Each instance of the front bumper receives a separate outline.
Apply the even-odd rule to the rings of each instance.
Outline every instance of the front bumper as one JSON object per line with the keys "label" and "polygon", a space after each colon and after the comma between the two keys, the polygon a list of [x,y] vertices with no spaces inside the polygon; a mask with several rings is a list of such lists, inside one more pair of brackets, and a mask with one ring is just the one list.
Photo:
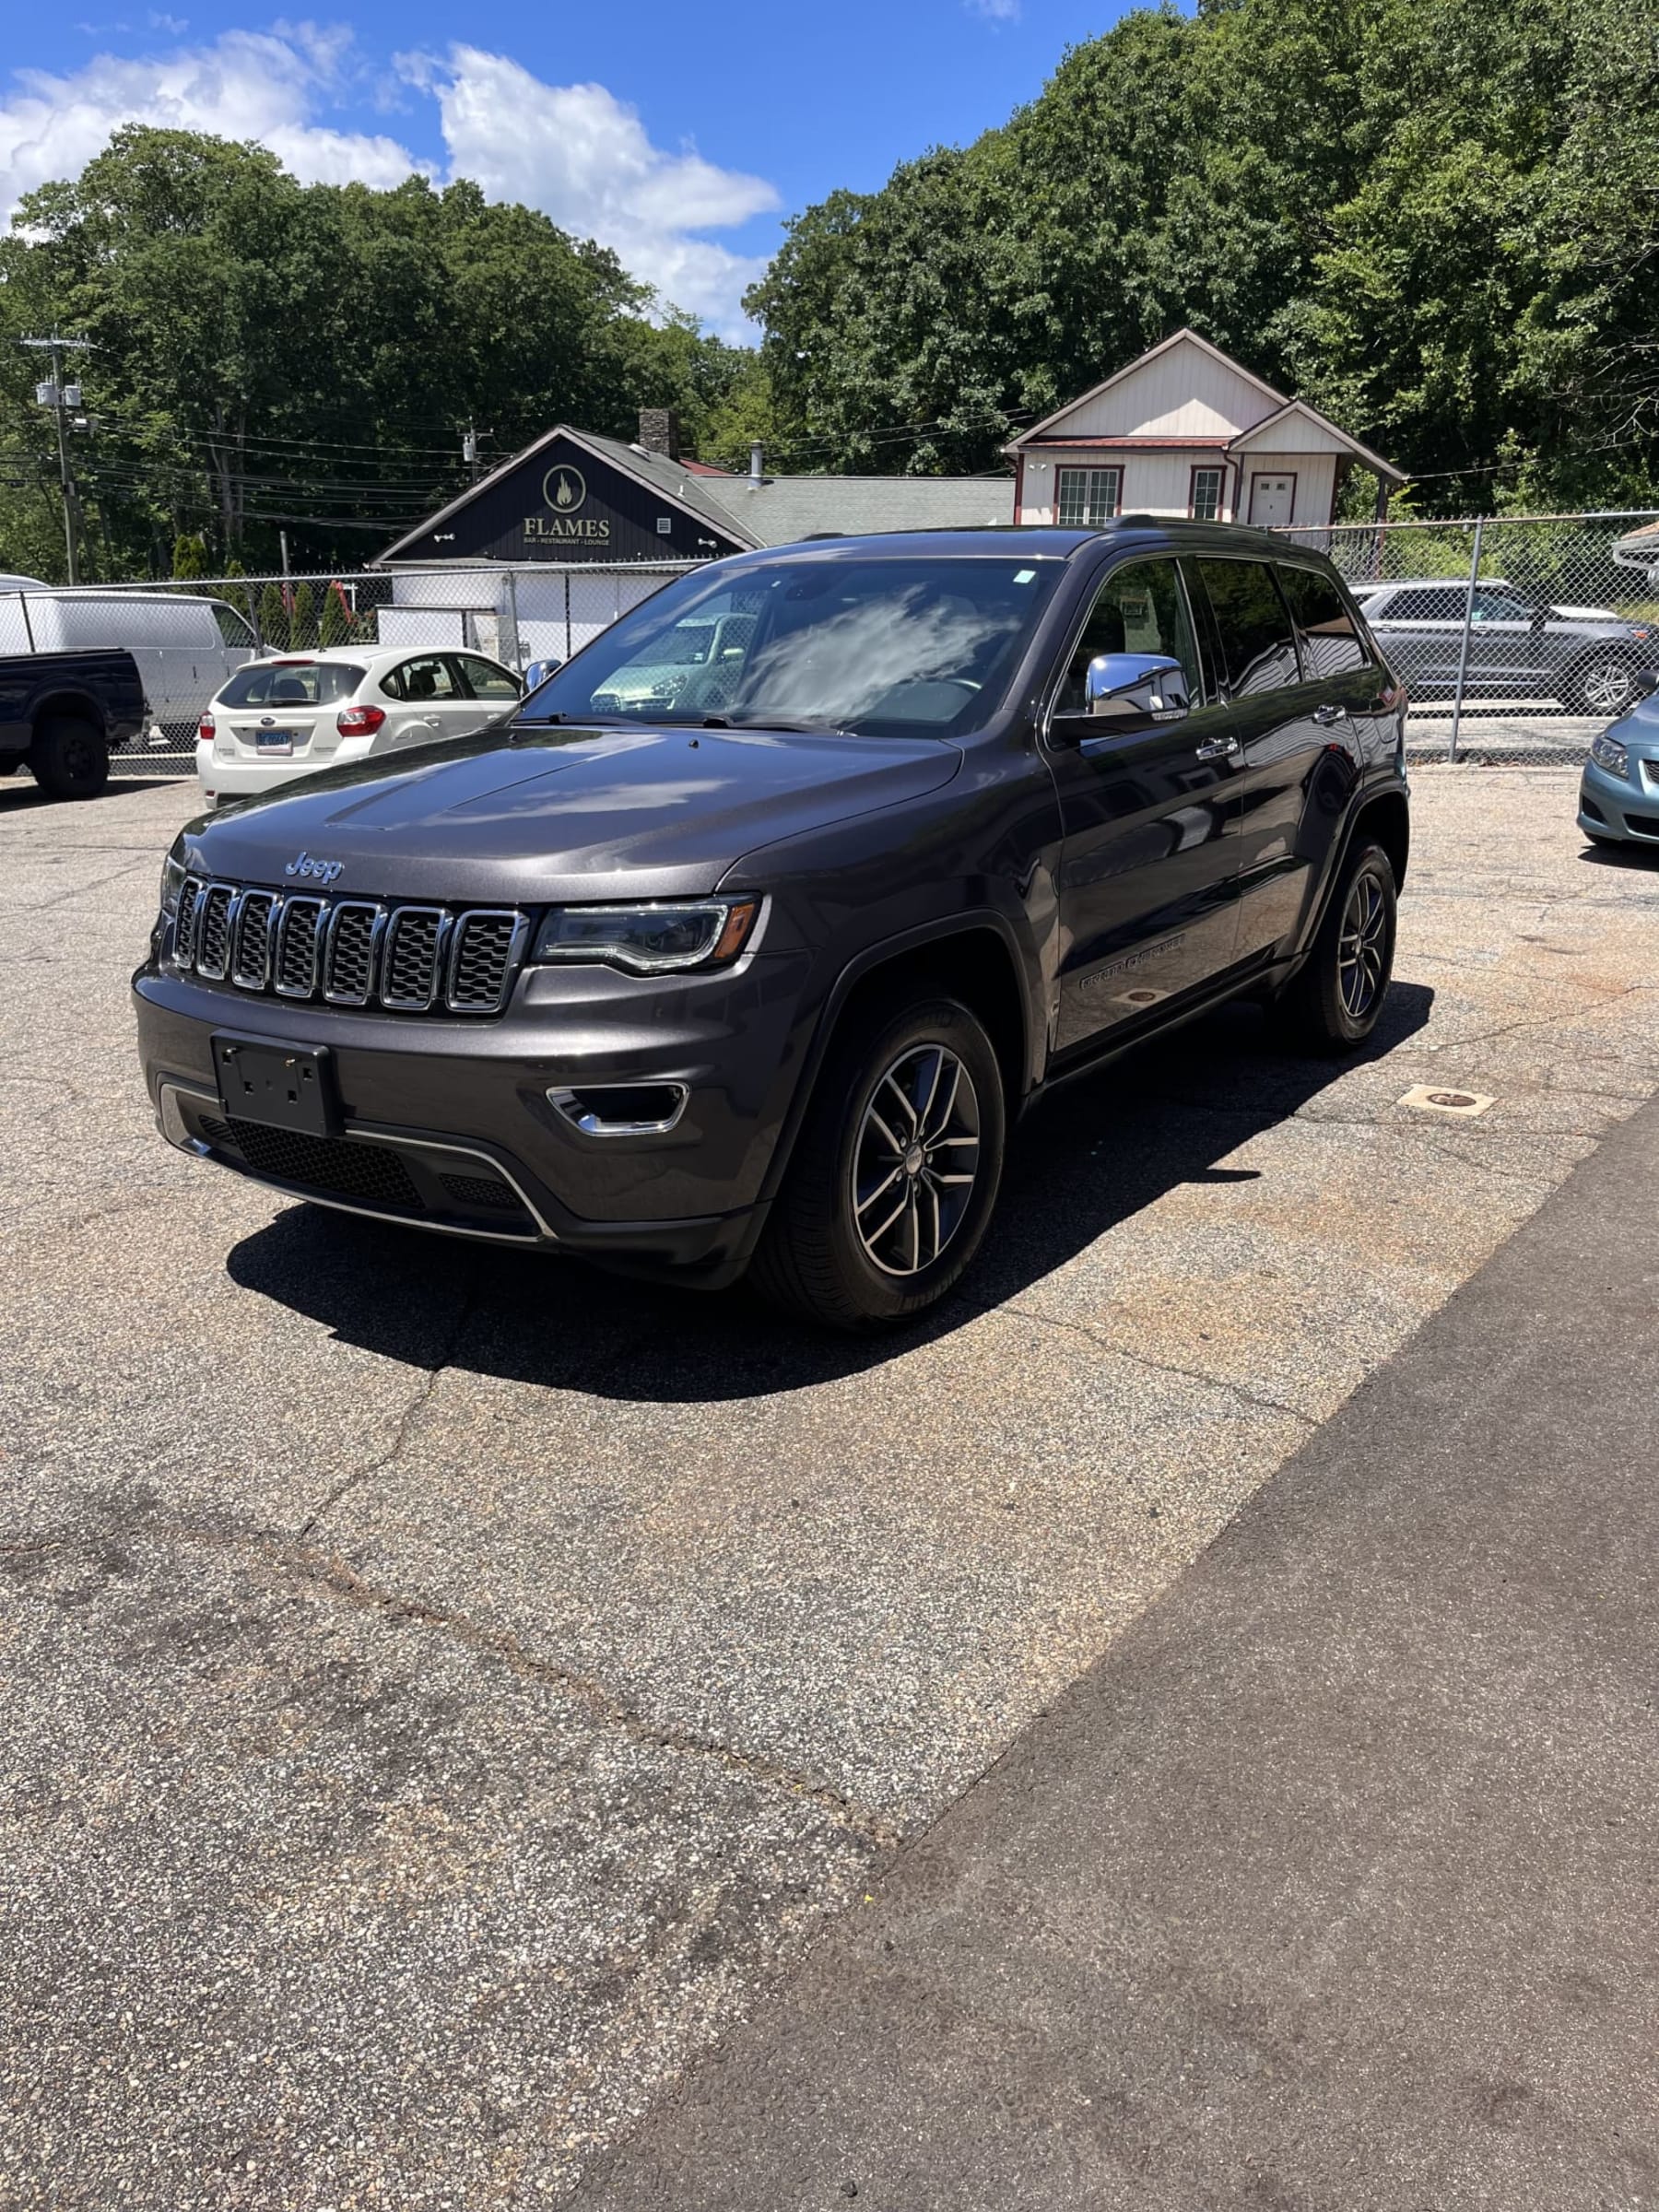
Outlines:
{"label": "front bumper", "polygon": [[1593,760],[1586,761],[1582,776],[1579,798],[1578,825],[1587,835],[1659,846],[1659,782],[1649,783],[1647,768],[1659,765],[1632,752],[1629,776],[1618,777]]}
{"label": "front bumper", "polygon": [[[526,969],[504,1014],[488,1019],[408,1018],[263,997],[149,964],[133,978],[141,1060],[161,1134],[177,1147],[300,1197],[456,1235],[561,1250],[718,1283],[740,1272],[762,1228],[779,1143],[808,1040],[800,1030],[805,956],[756,957],[726,974],[667,979],[627,979],[607,969]],[[221,1108],[210,1042],[216,1033],[331,1052],[341,1111],[338,1135],[310,1139],[235,1120]],[[673,1087],[678,1106],[671,1126],[603,1135],[581,1127],[555,1096],[632,1085]]]}

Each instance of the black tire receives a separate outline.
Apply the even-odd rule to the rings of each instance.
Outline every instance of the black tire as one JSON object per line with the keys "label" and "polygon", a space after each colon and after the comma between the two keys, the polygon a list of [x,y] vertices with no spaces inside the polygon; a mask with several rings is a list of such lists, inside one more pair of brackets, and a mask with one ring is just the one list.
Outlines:
{"label": "black tire", "polygon": [[1355,1050],[1371,1035],[1382,1014],[1391,982],[1396,930],[1396,890],[1392,865],[1382,846],[1365,841],[1350,852],[1311,952],[1273,1010],[1282,1041],[1294,1049],[1323,1054],[1338,1054]]}
{"label": "black tire", "polygon": [[[817,1324],[856,1333],[900,1323],[925,1311],[955,1286],[976,1254],[994,1206],[1003,1165],[1006,1118],[1001,1071],[987,1032],[972,1012],[958,1001],[942,996],[900,1003],[889,1000],[854,1014],[833,1042],[750,1273],[762,1296]],[[888,1127],[905,1141],[884,1187]],[[877,1233],[893,1200],[901,1207],[883,1234]],[[956,1179],[971,1158],[974,1181],[965,1188]],[[935,1057],[940,1070],[930,1093],[927,1075]],[[956,1070],[950,1099],[939,1103]]]}
{"label": "black tire", "polygon": [[85,719],[65,717],[46,722],[36,732],[29,755],[29,764],[38,785],[50,797],[66,799],[96,796],[109,783],[110,753],[104,735],[94,724]]}
{"label": "black tire", "polygon": [[1566,703],[1574,712],[1612,722],[1626,714],[1638,698],[1638,663],[1627,653],[1615,647],[1588,654],[1573,671],[1567,690]]}

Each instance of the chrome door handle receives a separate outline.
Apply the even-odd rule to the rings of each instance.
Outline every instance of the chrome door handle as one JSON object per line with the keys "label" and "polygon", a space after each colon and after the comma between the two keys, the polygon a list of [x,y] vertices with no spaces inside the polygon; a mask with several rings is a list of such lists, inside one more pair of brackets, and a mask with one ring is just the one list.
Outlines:
{"label": "chrome door handle", "polygon": [[1235,735],[1229,735],[1204,742],[1195,747],[1194,757],[1201,760],[1208,760],[1237,756],[1241,749],[1239,740]]}
{"label": "chrome door handle", "polygon": [[1312,712],[1311,719],[1320,726],[1329,726],[1347,718],[1347,711],[1345,705],[1339,702],[1328,702],[1316,707]]}

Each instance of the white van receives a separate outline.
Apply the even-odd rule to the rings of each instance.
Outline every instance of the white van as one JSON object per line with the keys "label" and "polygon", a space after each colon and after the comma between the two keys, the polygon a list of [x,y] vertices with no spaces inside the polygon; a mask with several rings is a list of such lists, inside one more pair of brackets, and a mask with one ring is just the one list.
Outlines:
{"label": "white van", "polygon": [[[17,629],[22,628],[26,650],[41,653],[124,647],[138,665],[151,720],[171,735],[192,731],[206,708],[235,671],[257,653],[257,641],[250,623],[225,602],[180,594],[90,587],[50,587],[17,593],[18,614],[6,621],[7,642],[15,648]],[[9,616],[11,594],[5,594]]]}

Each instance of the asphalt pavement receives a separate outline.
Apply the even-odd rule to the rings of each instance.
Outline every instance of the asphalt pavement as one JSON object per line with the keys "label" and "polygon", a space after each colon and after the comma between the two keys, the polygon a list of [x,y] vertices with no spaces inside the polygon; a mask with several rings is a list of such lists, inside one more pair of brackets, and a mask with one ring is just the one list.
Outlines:
{"label": "asphalt pavement", "polygon": [[[0,2204],[302,2211],[558,2203],[939,1820],[1204,1555],[1287,1462],[1659,1087],[1655,865],[1588,853],[1573,829],[1571,777],[1467,771],[1421,774],[1395,994],[1372,1051],[1338,1065],[1279,1056],[1251,1011],[1230,1012],[1057,1100],[1023,1128],[973,1288],[911,1335],[854,1346],[785,1328],[747,1295],[699,1300],[297,1206],[161,1145],[136,1080],[126,982],[152,919],[160,861],[191,794],[138,779],[84,806],[48,806],[19,779],[0,784],[0,1192],[6,1325],[0,1435]],[[1402,1102],[1422,1088],[1490,1099],[1475,1119]]]}
{"label": "asphalt pavement", "polygon": [[785,1990],[707,2060],[574,2200],[576,2212],[793,2212],[856,2199],[872,2212],[1073,2212],[1079,2206],[1152,2212],[1470,2212],[1494,2206],[1591,2212],[1659,2206],[1659,1610],[1654,1369],[1659,1362],[1659,1103],[1619,1128],[1516,1237],[1273,1478],[1221,1536],[840,1924]]}

